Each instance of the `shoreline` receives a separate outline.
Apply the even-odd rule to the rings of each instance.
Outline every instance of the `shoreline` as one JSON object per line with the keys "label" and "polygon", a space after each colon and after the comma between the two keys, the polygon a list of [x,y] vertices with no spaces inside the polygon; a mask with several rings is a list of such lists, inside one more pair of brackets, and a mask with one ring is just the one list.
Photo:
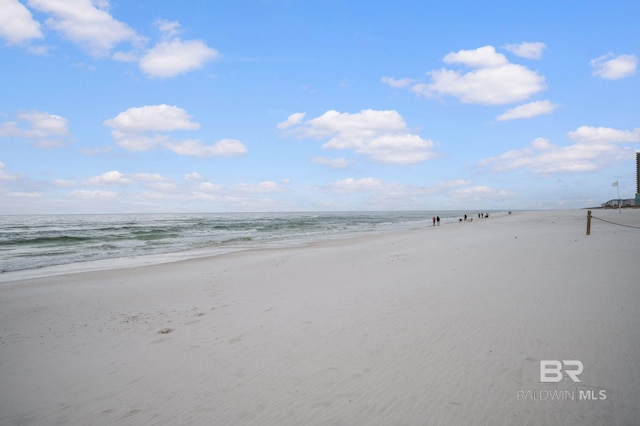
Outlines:
{"label": "shoreline", "polygon": [[[302,247],[253,250],[151,266],[81,273],[6,283],[0,286],[0,373],[3,377],[0,422],[39,425],[58,423],[91,424],[427,424],[631,424],[640,417],[637,396],[640,391],[640,363],[640,320],[637,258],[640,253],[638,231],[598,223],[585,235],[586,212],[572,211],[516,212],[498,219],[319,242]],[[582,361],[581,382],[540,383],[540,360]],[[526,397],[551,391],[607,397],[587,400],[544,400]],[[640,211],[623,217],[632,225],[640,225]]]}
{"label": "shoreline", "polygon": [[[4,272],[0,272],[0,284],[32,279],[38,279],[87,272],[96,272],[114,269],[124,269],[158,265],[197,259],[221,256],[232,253],[256,250],[266,250],[282,248],[294,248],[303,247],[326,241],[355,239],[390,232],[400,232],[423,228],[432,226],[418,226],[414,224],[406,224],[406,226],[393,229],[374,229],[363,231],[350,230],[343,233],[328,234],[311,237],[285,237],[280,240],[257,242],[253,244],[224,246],[203,248],[195,248],[151,254],[142,254],[134,256],[120,257],[83,261]],[[457,216],[443,217],[443,225],[458,223]],[[495,218],[507,215],[507,211],[491,211]]]}

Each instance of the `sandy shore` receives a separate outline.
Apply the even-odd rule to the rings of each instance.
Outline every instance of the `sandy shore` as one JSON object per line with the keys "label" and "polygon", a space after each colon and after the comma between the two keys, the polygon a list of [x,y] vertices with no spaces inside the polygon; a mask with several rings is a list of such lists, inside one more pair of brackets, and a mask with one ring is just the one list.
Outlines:
{"label": "sandy shore", "polygon": [[[107,424],[204,424],[485,425],[638,425],[640,417],[640,231],[594,220],[591,237],[585,235],[586,211],[517,212],[509,216],[315,244],[304,248],[260,250],[160,265],[0,283],[0,425]],[[540,381],[540,360],[579,360],[585,366],[578,383],[567,377],[558,383]],[[595,216],[640,227],[640,210],[594,211]]]}

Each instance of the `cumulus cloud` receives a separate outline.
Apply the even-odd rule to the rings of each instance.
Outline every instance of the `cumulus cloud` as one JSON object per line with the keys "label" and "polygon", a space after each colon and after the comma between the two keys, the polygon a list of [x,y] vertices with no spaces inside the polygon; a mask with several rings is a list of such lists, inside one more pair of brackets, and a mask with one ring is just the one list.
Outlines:
{"label": "cumulus cloud", "polygon": [[248,150],[240,141],[233,139],[224,139],[212,144],[205,144],[197,139],[190,139],[175,141],[167,133],[177,131],[196,130],[200,128],[200,124],[193,121],[191,117],[183,108],[162,104],[130,108],[120,113],[115,117],[104,122],[105,125],[112,128],[112,135],[117,144],[126,150],[142,152],[158,148],[164,148],[181,155],[204,157],[232,157],[246,154]]}
{"label": "cumulus cloud", "polygon": [[505,49],[515,54],[515,55],[529,59],[534,59],[538,60],[542,58],[543,51],[546,47],[545,43],[539,42],[525,42],[517,44],[508,44],[504,46]]}
{"label": "cumulus cloud", "polygon": [[22,191],[10,191],[3,194],[3,195],[10,198],[27,199],[42,198],[44,195],[44,193],[37,191],[28,192]]}
{"label": "cumulus cloud", "polygon": [[384,77],[382,81],[394,87],[406,87],[416,94],[427,97],[446,96],[454,96],[464,103],[488,105],[498,105],[524,101],[533,95],[545,89],[545,81],[544,77],[522,65],[510,63],[505,56],[497,52],[493,46],[485,46],[472,50],[462,50],[447,54],[442,60],[447,64],[460,65],[473,69],[468,71],[444,68],[427,72],[432,81],[427,83],[422,82],[410,83],[410,79],[396,79],[389,77]]}
{"label": "cumulus cloud", "polygon": [[243,193],[259,194],[262,193],[272,193],[283,192],[287,191],[287,188],[275,182],[271,181],[264,181],[257,184],[253,184],[243,183],[238,184],[233,187],[234,190]]}
{"label": "cumulus cloud", "polygon": [[89,190],[79,190],[73,191],[67,195],[71,198],[86,200],[91,200],[98,201],[103,200],[110,201],[118,199],[119,196],[117,192],[113,191]]}
{"label": "cumulus cloud", "polygon": [[363,193],[368,192],[375,192],[391,196],[408,196],[430,195],[448,193],[453,188],[469,185],[470,181],[461,179],[439,182],[434,185],[428,186],[413,186],[395,183],[390,183],[378,178],[370,177],[356,179],[354,178],[348,178],[335,181],[323,188],[332,193],[341,195],[359,192]]}
{"label": "cumulus cloud", "polygon": [[342,168],[346,168],[354,162],[344,158],[337,158],[319,157],[315,157],[310,160],[314,163],[333,168],[337,169]]}
{"label": "cumulus cloud", "polygon": [[318,117],[289,126],[287,134],[299,138],[329,139],[321,146],[325,149],[352,150],[358,154],[364,155],[376,162],[395,164],[415,164],[435,157],[439,155],[433,151],[434,142],[411,132],[399,113],[395,111],[366,110],[353,114],[330,110]]}
{"label": "cumulus cloud", "polygon": [[526,169],[538,174],[550,174],[564,172],[583,172],[599,169],[621,160],[633,157],[633,149],[612,144],[602,143],[578,143],[567,146],[552,145],[547,138],[537,138],[527,147],[506,152],[498,156],[485,159],[479,162],[478,166],[489,168],[495,171],[504,171]]}
{"label": "cumulus cloud", "polygon": [[60,116],[46,112],[39,111],[19,112],[16,120],[4,122],[0,126],[0,137],[14,137],[32,139],[37,146],[46,147],[53,147],[65,144],[70,141],[70,132],[68,128],[68,120]]}
{"label": "cumulus cloud", "polygon": [[294,126],[302,122],[306,114],[304,113],[293,113],[284,121],[277,124],[277,128],[281,130],[284,130]]}
{"label": "cumulus cloud", "polygon": [[172,77],[195,70],[201,69],[204,63],[219,56],[218,52],[214,49],[208,47],[203,41],[199,40],[184,41],[178,40],[171,40],[173,41],[161,42],[147,52],[141,59],[139,65],[141,70],[146,74],[153,77],[162,78]]}
{"label": "cumulus cloud", "polygon": [[375,191],[388,188],[389,184],[386,183],[381,179],[370,177],[357,179],[349,178],[340,180],[330,183],[329,188],[332,192],[345,194],[346,193],[350,193],[358,191]]}
{"label": "cumulus cloud", "polygon": [[541,115],[550,114],[560,105],[554,104],[547,100],[543,101],[537,101],[517,106],[508,110],[496,118],[500,121],[506,121],[516,119],[530,118]]}
{"label": "cumulus cloud", "polygon": [[206,182],[201,182],[197,184],[194,188],[196,191],[200,192],[211,193],[215,193],[223,191],[225,189],[224,186],[205,181]]}
{"label": "cumulus cloud", "polygon": [[146,41],[126,24],[112,17],[108,10],[108,2],[93,2],[89,0],[28,0],[28,6],[51,16],[45,22],[46,26],[60,33],[66,38],[79,45],[90,54],[97,57],[108,56],[116,45],[125,42],[129,42],[135,45],[142,45]]}
{"label": "cumulus cloud", "polygon": [[86,184],[91,186],[114,185],[127,185],[132,184],[133,180],[129,178],[124,176],[121,172],[117,171],[110,171],[98,176],[91,177],[87,179]]}
{"label": "cumulus cloud", "polygon": [[593,75],[594,75],[603,79],[615,80],[630,76],[635,73],[639,59],[634,55],[620,55],[616,56],[612,53],[591,60],[591,65],[593,69]]}
{"label": "cumulus cloud", "polygon": [[132,178],[138,181],[150,183],[163,183],[169,181],[167,177],[154,173],[136,173],[131,175]]}
{"label": "cumulus cloud", "polygon": [[180,155],[196,156],[201,157],[230,157],[243,155],[248,152],[247,148],[238,140],[230,139],[224,139],[210,145],[207,145],[198,140],[187,140],[165,144],[166,148]]}
{"label": "cumulus cloud", "polygon": [[627,142],[640,142],[640,129],[636,129],[632,131],[626,130],[620,130],[611,128],[601,127],[582,126],[577,129],[568,133],[569,138],[579,143],[588,144],[624,143]]}
{"label": "cumulus cloud", "polygon": [[3,22],[0,26],[0,38],[2,38],[10,45],[16,45],[24,43],[34,39],[39,39],[43,37],[39,23],[33,17],[30,11],[17,0],[2,0],[0,3],[0,22]]}
{"label": "cumulus cloud", "polygon": [[0,181],[7,181],[19,179],[20,177],[19,175],[11,173],[6,171],[6,165],[2,162],[0,162]]}
{"label": "cumulus cloud", "polygon": [[201,128],[198,123],[191,121],[191,116],[184,110],[175,106],[162,104],[147,106],[130,108],[111,119],[106,120],[104,124],[122,132],[133,133],[152,131],[193,130]]}
{"label": "cumulus cloud", "polygon": [[191,40],[183,41],[178,36],[180,33],[180,24],[174,21],[159,20],[156,24],[164,36],[163,40],[158,43],[144,54],[140,60],[139,65],[142,72],[152,77],[161,78],[165,78],[172,77],[202,68],[205,63],[209,61],[220,57],[218,51],[209,47],[201,40]]}
{"label": "cumulus cloud", "polygon": [[367,208],[391,208],[399,203],[405,206],[410,205],[416,207],[424,206],[426,198],[440,195],[455,199],[456,201],[465,200],[491,200],[509,198],[516,194],[483,186],[470,187],[471,181],[459,179],[438,182],[432,185],[416,186],[390,182],[374,177],[365,177],[363,178],[347,178],[334,181],[324,186],[315,187],[314,189],[340,197],[360,198]]}
{"label": "cumulus cloud", "polygon": [[131,187],[135,188],[140,186],[156,190],[168,192],[174,191],[179,188],[168,178],[159,174],[153,173],[130,173],[126,174],[116,170],[112,170],[99,175],[90,177],[83,182],[84,186],[97,187],[103,186],[118,187]]}
{"label": "cumulus cloud", "polygon": [[504,55],[497,53],[494,47],[489,45],[472,50],[461,50],[457,52],[448,53],[443,60],[445,63],[452,64],[459,63],[474,68],[483,68],[500,67],[508,64],[508,60]]}
{"label": "cumulus cloud", "polygon": [[205,180],[204,176],[197,172],[192,172],[184,175],[184,180],[187,181],[201,181]]}
{"label": "cumulus cloud", "polygon": [[408,78],[396,79],[393,78],[388,76],[385,76],[381,78],[382,82],[394,88],[404,88],[409,86],[416,82],[416,80]]}
{"label": "cumulus cloud", "polygon": [[[202,40],[184,40],[180,37],[182,30],[179,21],[159,20],[155,23],[161,35],[158,41],[149,48],[149,38],[140,35],[127,24],[111,16],[109,0],[28,0],[27,4],[28,8],[17,0],[2,0],[0,8],[0,37],[10,45],[23,44],[35,39],[43,38],[40,23],[33,18],[31,10],[45,14],[44,27],[58,33],[64,38],[77,45],[84,51],[96,58],[107,57],[120,62],[136,62],[142,73],[153,78],[169,78],[200,69],[209,61],[220,58],[219,52]],[[42,55],[48,53],[44,46],[26,46],[30,53]]]}
{"label": "cumulus cloud", "polygon": [[481,202],[487,200],[492,200],[510,198],[514,197],[518,194],[509,191],[499,190],[486,186],[474,186],[472,187],[459,189],[450,191],[449,196],[459,201],[463,200],[468,201]]}

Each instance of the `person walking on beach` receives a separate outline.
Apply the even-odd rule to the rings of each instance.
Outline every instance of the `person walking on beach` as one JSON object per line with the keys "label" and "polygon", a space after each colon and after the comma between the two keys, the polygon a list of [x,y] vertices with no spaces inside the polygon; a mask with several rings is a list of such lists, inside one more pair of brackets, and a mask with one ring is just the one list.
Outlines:
{"label": "person walking on beach", "polygon": [[437,220],[437,224],[439,227],[440,223],[440,218],[438,215],[436,219]]}
{"label": "person walking on beach", "polygon": [[436,223],[436,217],[434,217],[436,216],[432,217],[432,221],[434,227]]}

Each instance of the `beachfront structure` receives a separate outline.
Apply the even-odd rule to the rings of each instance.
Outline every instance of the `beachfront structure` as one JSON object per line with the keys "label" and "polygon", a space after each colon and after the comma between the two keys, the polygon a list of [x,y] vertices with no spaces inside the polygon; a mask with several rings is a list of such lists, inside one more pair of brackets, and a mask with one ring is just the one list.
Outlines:
{"label": "beachfront structure", "polygon": [[636,198],[624,199],[613,199],[601,204],[601,208],[606,208],[631,207],[640,206],[637,201],[638,196],[636,193]]}
{"label": "beachfront structure", "polygon": [[636,152],[636,189],[635,202],[635,206],[640,206],[640,152]]}
{"label": "beachfront structure", "polygon": [[[601,204],[602,209],[603,208],[634,207],[640,207],[640,151],[636,153],[636,191],[635,198],[625,199],[613,199]],[[617,182],[613,184],[616,186]]]}

